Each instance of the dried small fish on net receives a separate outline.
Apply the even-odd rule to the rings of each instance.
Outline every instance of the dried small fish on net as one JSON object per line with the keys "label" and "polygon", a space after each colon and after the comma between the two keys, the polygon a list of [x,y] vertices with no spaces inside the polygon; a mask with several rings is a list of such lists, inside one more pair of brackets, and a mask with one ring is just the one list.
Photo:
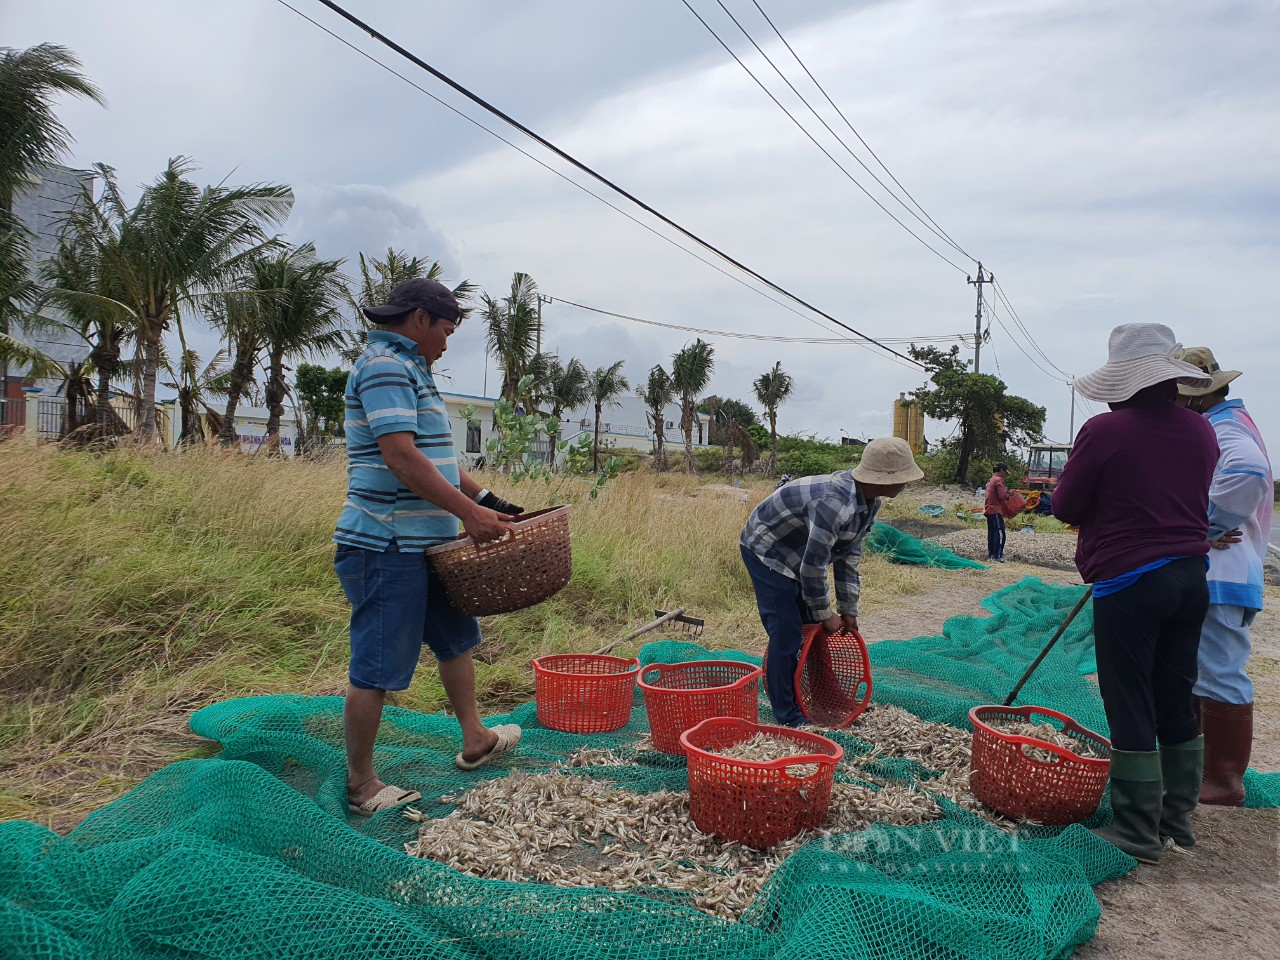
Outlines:
{"label": "dried small fish on net", "polygon": [[[984,721],[1000,734],[1021,736],[1044,741],[1069,751],[1084,758],[1105,759],[1107,755],[1102,746],[1085,738],[1073,736],[1064,732],[1047,722],[1036,724],[1026,720],[997,719]],[[1059,758],[1058,754],[1043,748],[1023,745],[1023,751],[1026,755],[1045,762],[1051,762]]]}
{"label": "dried small fish on net", "polygon": [[777,853],[756,851],[738,844],[722,842],[697,830],[690,816],[687,792],[632,793],[606,782],[564,772],[513,775],[487,782],[463,795],[440,798],[458,806],[445,818],[422,820],[417,839],[405,846],[409,855],[430,858],[478,877],[579,887],[601,887],[681,900],[703,911],[732,920],[740,915],[781,860]]}
{"label": "dried small fish on net", "polygon": [[[891,798],[903,788],[899,780],[880,775],[872,769],[881,760],[911,760],[937,775],[908,789],[924,797],[936,812],[925,820],[942,816],[934,800],[920,791],[942,796],[1003,830],[1012,831],[1017,824],[985,806],[973,793],[969,784],[972,747],[972,732],[945,724],[926,721],[903,709],[889,704],[875,704],[873,708],[863,713],[851,727],[838,730],[812,728],[815,732],[851,734],[871,744],[871,751],[859,754],[846,750],[845,758],[837,768],[837,773],[874,783]],[[900,815],[891,814],[876,821],[898,825],[907,825]]]}
{"label": "dried small fish on net", "polygon": [[[405,846],[410,855],[432,859],[478,877],[576,887],[599,887],[685,903],[720,918],[737,920],[779,864],[810,840],[860,831],[875,823],[899,826],[923,824],[943,816],[935,796],[943,796],[1006,830],[1014,824],[985,808],[968,789],[971,733],[945,725],[927,722],[904,710],[879,703],[850,728],[832,732],[855,736],[873,745],[869,752],[848,751],[837,768],[827,820],[821,828],[804,832],[763,852],[699,832],[691,818],[687,791],[634,793],[600,778],[599,767],[633,764],[638,745],[612,750],[585,748],[567,757],[555,771],[537,774],[516,773],[486,782],[465,793],[440,799],[457,807],[446,817],[430,820],[410,807],[405,815],[421,824],[416,840]],[[719,751],[722,756],[765,762],[808,753],[804,745],[765,733]],[[937,776],[910,783],[878,773],[874,764],[885,759],[912,760]],[[803,776],[798,768],[818,766],[797,764],[787,769],[791,776]],[[397,890],[398,895],[411,900],[412,890]],[[592,777],[578,773],[593,767]]]}

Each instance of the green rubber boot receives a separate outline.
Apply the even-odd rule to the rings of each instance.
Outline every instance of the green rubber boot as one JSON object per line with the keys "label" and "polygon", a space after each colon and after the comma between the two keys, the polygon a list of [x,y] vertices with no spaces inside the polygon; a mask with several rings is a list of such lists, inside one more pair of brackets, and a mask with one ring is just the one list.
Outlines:
{"label": "green rubber boot", "polygon": [[1204,736],[1198,737],[1177,746],[1160,745],[1160,758],[1164,789],[1159,828],[1160,838],[1171,838],[1179,847],[1188,848],[1196,845],[1192,827],[1191,814],[1198,804],[1204,757]]}
{"label": "green rubber boot", "polygon": [[1160,752],[1156,751],[1134,751],[1112,750],[1110,771],[1110,791],[1113,819],[1107,827],[1095,828],[1091,831],[1141,862],[1152,864],[1159,861],[1163,849],[1159,833],[1163,793],[1163,783]]}

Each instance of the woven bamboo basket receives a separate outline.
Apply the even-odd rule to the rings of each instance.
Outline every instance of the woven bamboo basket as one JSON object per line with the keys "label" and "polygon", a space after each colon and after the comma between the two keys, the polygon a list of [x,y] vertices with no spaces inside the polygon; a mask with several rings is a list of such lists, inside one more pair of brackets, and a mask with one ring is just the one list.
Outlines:
{"label": "woven bamboo basket", "polygon": [[512,524],[512,534],[501,541],[478,544],[470,537],[428,548],[425,555],[456,608],[465,614],[479,616],[505,613],[530,607],[551,597],[566,585],[572,573],[572,565],[568,519],[572,507],[563,505],[525,514]]}

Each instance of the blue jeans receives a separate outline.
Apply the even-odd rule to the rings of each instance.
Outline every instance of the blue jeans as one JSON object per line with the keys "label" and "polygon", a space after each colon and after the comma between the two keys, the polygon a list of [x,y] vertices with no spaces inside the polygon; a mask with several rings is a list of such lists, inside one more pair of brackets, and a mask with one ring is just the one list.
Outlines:
{"label": "blue jeans", "polygon": [[352,608],[350,629],[351,657],[348,681],[357,688],[395,691],[408,689],[425,643],[438,660],[448,660],[474,649],[482,640],[477,620],[458,611],[431,570],[422,552],[399,552],[394,541],[387,551],[379,552],[338,544],[335,559],[335,570]]}
{"label": "blue jeans", "polygon": [[1193,690],[1195,695],[1230,704],[1248,704],[1254,701],[1253,685],[1245,670],[1251,647],[1250,629],[1258,611],[1231,605],[1211,604],[1201,630],[1198,654],[1198,677]]}
{"label": "blue jeans", "polygon": [[986,514],[988,538],[988,555],[991,560],[1003,560],[1006,536],[1005,518],[1000,514]]}
{"label": "blue jeans", "polygon": [[765,678],[772,709],[778,725],[797,726],[808,722],[797,704],[794,688],[794,676],[803,642],[802,629],[806,622],[811,622],[809,610],[801,594],[800,582],[770,569],[748,549],[740,547],[744,563],[752,582],[762,623],[768,636],[768,670]]}

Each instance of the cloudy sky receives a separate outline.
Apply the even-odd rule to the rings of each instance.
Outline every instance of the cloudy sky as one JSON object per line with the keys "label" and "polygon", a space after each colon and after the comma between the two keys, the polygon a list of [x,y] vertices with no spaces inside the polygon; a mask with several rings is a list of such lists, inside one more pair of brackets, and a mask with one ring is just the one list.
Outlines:
{"label": "cloudy sky", "polygon": [[[1119,322],[1167,322],[1185,344],[1209,344],[1224,365],[1246,371],[1238,385],[1275,449],[1280,447],[1280,342],[1274,333],[1280,299],[1280,3],[1269,1],[1137,3],[1102,0],[895,0],[860,2],[760,0],[760,6],[866,142],[944,232],[991,271],[1052,365],[1079,376],[1105,361],[1107,332]],[[0,0],[1,45],[65,44],[110,100],[107,109],[69,101],[60,112],[77,139],[70,165],[111,164],[126,187],[152,179],[172,155],[195,157],[208,181],[291,183],[298,198],[286,232],[336,258],[395,247],[443,262],[450,280],[468,278],[498,297],[523,270],[551,297],[663,323],[784,337],[843,337],[844,332],[720,263],[719,270],[679,248],[693,245],[352,27],[314,0],[289,0],[356,50],[272,0],[87,2]],[[437,2],[349,0],[346,7],[417,55],[697,235],[804,300],[872,337],[933,337],[974,332],[974,263],[933,235],[885,193],[776,76],[715,0],[557,0]],[[920,370],[850,342],[811,344],[712,338],[717,353],[713,392],[750,400],[752,380],[779,359],[798,384],[778,426],[832,438],[889,433],[892,399],[923,382]],[[611,318],[556,302],[544,308],[547,345],[596,367],[622,358],[634,383],[695,335]],[[1070,433],[1070,389],[999,303],[981,366],[1048,410],[1048,435],[1064,441]],[[724,0],[724,6],[883,181],[890,180],[806,78],[752,0]],[[443,362],[457,391],[480,394],[487,383],[478,323],[461,329]],[[694,8],[850,174],[846,175],[807,138],[689,10]],[[949,264],[876,207],[850,175],[953,263]],[[443,105],[358,53],[364,50],[442,101]],[[530,154],[526,156],[476,126],[479,122]],[[946,437],[950,427],[930,423],[930,438]]]}

